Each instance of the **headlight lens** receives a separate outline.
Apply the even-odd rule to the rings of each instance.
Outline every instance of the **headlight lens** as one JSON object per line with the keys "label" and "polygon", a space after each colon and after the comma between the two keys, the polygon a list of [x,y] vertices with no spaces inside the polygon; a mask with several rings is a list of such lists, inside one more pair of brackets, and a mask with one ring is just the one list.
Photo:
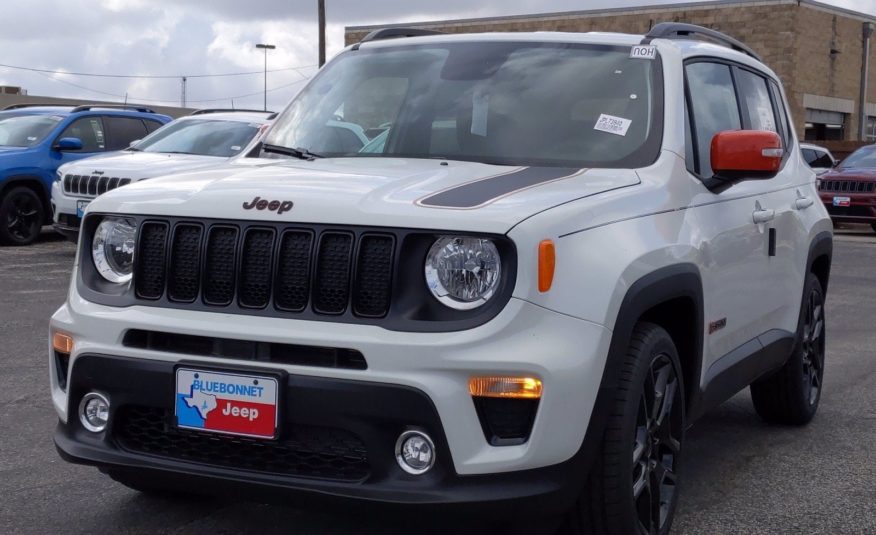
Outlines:
{"label": "headlight lens", "polygon": [[131,280],[132,276],[136,233],[136,224],[133,220],[122,218],[106,218],[97,227],[92,244],[92,254],[95,266],[98,272],[107,280],[114,283],[125,283]]}
{"label": "headlight lens", "polygon": [[448,307],[460,310],[466,310],[476,308],[486,303],[494,294],[499,285],[501,277],[501,262],[499,253],[494,243],[490,239],[464,236],[445,236],[440,238],[433,244],[428,253],[425,266],[425,275],[427,286],[435,297]]}

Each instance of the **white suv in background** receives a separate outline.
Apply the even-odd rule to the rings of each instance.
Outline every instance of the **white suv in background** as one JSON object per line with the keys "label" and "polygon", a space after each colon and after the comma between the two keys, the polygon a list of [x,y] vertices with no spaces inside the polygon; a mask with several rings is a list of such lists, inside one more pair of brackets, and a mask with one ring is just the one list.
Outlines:
{"label": "white suv in background", "polygon": [[[815,173],[803,162],[779,79],[750,49],[721,33],[687,24],[663,23],[644,36],[606,33],[437,34],[409,29],[378,30],[332,59],[281,114],[252,156],[228,165],[127,186],[97,198],[87,209],[68,301],[51,317],[51,395],[60,420],[53,438],[63,458],[94,466],[133,489],[227,493],[275,500],[297,495],[496,513],[506,520],[562,511],[567,533],[667,533],[684,475],[685,431],[699,416],[749,385],[756,410],[768,422],[801,426],[814,417],[821,395],[825,353],[824,304],[831,263],[833,227],[815,188]],[[352,150],[333,130],[338,117],[380,140]]]}
{"label": "white suv in background", "polygon": [[266,129],[276,113],[251,110],[204,109],[178,119],[156,130],[146,137],[131,144],[129,148],[121,151],[76,161],[59,168],[52,189],[53,222],[55,230],[75,242],[85,207],[97,196],[115,188],[140,180],[217,165],[246,152]]}

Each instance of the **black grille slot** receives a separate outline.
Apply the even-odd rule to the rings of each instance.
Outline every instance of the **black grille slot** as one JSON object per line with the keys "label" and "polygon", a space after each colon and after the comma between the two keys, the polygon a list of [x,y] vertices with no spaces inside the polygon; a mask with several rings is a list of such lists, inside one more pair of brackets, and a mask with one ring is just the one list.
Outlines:
{"label": "black grille slot", "polygon": [[352,235],[345,233],[327,232],[322,234],[318,251],[317,265],[313,298],[313,307],[315,312],[325,314],[341,314],[346,310],[350,294],[350,272],[352,245]]}
{"label": "black grille slot", "polygon": [[364,443],[355,435],[343,429],[301,425],[289,426],[284,431],[284,438],[276,442],[178,429],[171,425],[172,412],[165,409],[130,405],[121,407],[113,422],[113,433],[116,441],[123,450],[155,456],[235,469],[291,476],[352,481],[363,480],[370,475],[370,467]]}
{"label": "black grille slot", "polygon": [[197,298],[200,286],[201,258],[201,241],[202,229],[199,225],[187,224],[180,224],[175,227],[171,252],[170,273],[168,284],[168,296],[172,301],[191,302]]}
{"label": "black grille slot", "polygon": [[280,244],[275,291],[275,303],[278,308],[291,311],[303,311],[307,304],[310,290],[311,264],[313,234],[308,231],[291,230],[283,233]]}
{"label": "black grille slot", "polygon": [[216,357],[245,360],[265,361],[283,364],[358,370],[367,369],[367,363],[364,357],[359,351],[351,349],[287,344],[231,339],[133,329],[126,332],[122,345],[145,350],[178,353],[208,357]]}
{"label": "black grille slot", "polygon": [[487,440],[494,446],[502,446],[522,444],[528,440],[540,400],[501,398],[474,398],[475,406]]}
{"label": "black grille slot", "polygon": [[87,190],[87,194],[93,196],[97,196],[97,189],[99,177],[95,176],[91,176],[88,180]]}
{"label": "black grille slot", "polygon": [[245,235],[241,263],[239,301],[241,306],[253,308],[262,308],[267,305],[271,294],[271,283],[273,267],[272,263],[274,238],[274,232],[269,229],[251,229]]}
{"label": "black grille slot", "polygon": [[366,235],[360,240],[356,269],[353,302],[353,310],[358,315],[368,317],[381,317],[387,314],[390,304],[394,243],[393,237],[388,235]]}
{"label": "black grille slot", "polygon": [[210,232],[207,243],[204,291],[204,300],[207,304],[216,305],[227,305],[231,303],[234,297],[235,285],[236,254],[238,235],[237,229],[232,227],[213,227]]}
{"label": "black grille slot", "polygon": [[162,296],[166,280],[166,258],[167,224],[156,222],[146,222],[141,226],[138,250],[136,256],[135,285],[138,297],[149,299],[157,299]]}

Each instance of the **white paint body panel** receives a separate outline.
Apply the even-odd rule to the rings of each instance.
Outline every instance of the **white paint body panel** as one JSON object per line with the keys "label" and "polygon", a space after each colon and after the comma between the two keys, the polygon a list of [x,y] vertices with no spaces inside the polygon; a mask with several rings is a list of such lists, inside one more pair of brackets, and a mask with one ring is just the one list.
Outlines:
{"label": "white paint body panel", "polygon": [[[84,301],[72,286],[67,303],[54,315],[51,327],[74,334],[77,354],[84,351],[174,361],[184,356],[121,347],[123,330],[139,328],[206,336],[221,331],[223,337],[297,344],[336,345],[360,350],[370,364],[366,372],[287,366],[290,373],[407,385],[423,390],[433,400],[444,426],[456,471],[461,474],[484,474],[544,467],[570,459],[580,448],[604,367],[608,348],[623,296],[638,279],[660,268],[686,262],[697,267],[704,281],[705,322],[726,316],[728,327],[717,336],[704,336],[702,377],[716,360],[752,336],[772,328],[795,331],[809,244],[816,234],[831,231],[831,223],[821,202],[802,212],[792,208],[798,194],[817,198],[812,174],[795,149],[776,179],[740,183],[721,193],[712,193],[685,168],[683,58],[704,55],[727,58],[772,73],[750,57],[710,44],[655,40],[663,66],[665,103],[662,148],[657,161],[642,169],[591,169],[576,176],[517,192],[473,210],[456,210],[419,206],[415,201],[437,191],[509,170],[479,163],[403,159],[239,160],[232,165],[134,184],[97,198],[88,211],[136,214],[435,229],[471,233],[507,233],[518,249],[518,275],[512,299],[498,317],[469,331],[436,334],[395,332],[372,326],[266,318],[141,307],[117,309]],[[544,380],[545,392],[530,440],[521,446],[495,447],[487,445],[467,391],[467,378],[476,373],[535,374]],[[642,40],[638,35],[537,33],[413,38],[404,42],[452,39],[566,41],[635,45]],[[537,292],[537,245],[543,238],[555,241],[558,260],[552,288],[547,294]],[[750,218],[757,202],[776,211],[777,257],[767,257],[765,235]],[[294,209],[284,214],[241,210],[241,204],[256,197],[295,201]],[[53,401],[61,419],[66,418],[66,396],[52,380]],[[394,46],[389,40],[362,46]]]}

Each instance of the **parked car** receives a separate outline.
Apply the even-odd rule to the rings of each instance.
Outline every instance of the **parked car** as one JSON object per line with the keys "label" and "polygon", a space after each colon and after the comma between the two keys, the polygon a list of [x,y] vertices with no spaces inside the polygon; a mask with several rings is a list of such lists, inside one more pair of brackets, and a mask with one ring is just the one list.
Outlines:
{"label": "parked car", "polygon": [[829,150],[823,147],[817,145],[801,143],[800,147],[803,158],[810,167],[815,171],[817,175],[821,175],[836,166],[837,162]]}
{"label": "parked car", "polygon": [[166,125],[121,151],[68,164],[59,168],[52,190],[53,221],[55,230],[72,241],[77,239],[82,215],[86,207],[95,197],[112,189],[148,178],[213,166],[245,153],[253,146],[259,136],[267,127],[275,113],[249,110],[210,109],[197,111]]}
{"label": "parked car", "polygon": [[857,223],[869,224],[876,232],[876,145],[867,145],[856,150],[841,162],[837,168],[820,176],[819,187],[820,198],[834,222]]}
{"label": "parked car", "polygon": [[143,137],[170,121],[170,117],[139,106],[90,105],[73,107],[67,106],[13,105],[0,112],[0,244],[13,245],[28,245],[36,239],[43,225],[51,223],[50,199],[52,186],[58,167],[65,163],[126,147],[134,140]]}
{"label": "parked car", "polygon": [[[158,494],[169,489],[270,497],[293,495],[472,510],[512,517],[562,512],[571,533],[668,533],[684,476],[685,430],[706,412],[749,385],[756,412],[769,422],[802,426],[814,417],[823,388],[825,306],[832,252],[832,226],[815,188],[815,175],[801,156],[779,78],[744,44],[711,29],[663,22],[644,36],[603,33],[442,34],[397,28],[377,30],[333,59],[292,101],[267,133],[256,159],[126,186],[96,198],[87,209],[68,301],[51,317],[51,396],[60,419],[54,441],[65,460],[94,466],[128,487]],[[390,133],[367,152],[347,146],[328,133],[338,112],[367,132],[387,123]]]}

